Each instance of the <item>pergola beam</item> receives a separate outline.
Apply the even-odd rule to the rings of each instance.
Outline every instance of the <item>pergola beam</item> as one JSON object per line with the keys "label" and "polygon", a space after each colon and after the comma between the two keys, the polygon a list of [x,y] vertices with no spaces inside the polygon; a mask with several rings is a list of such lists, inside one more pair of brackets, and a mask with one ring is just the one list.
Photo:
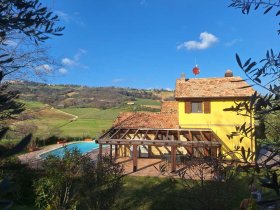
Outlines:
{"label": "pergola beam", "polygon": [[137,129],[132,138],[133,139],[136,137],[140,129]]}
{"label": "pergola beam", "polygon": [[126,139],[101,139],[97,141],[100,144],[105,144],[124,145],[142,145],[161,146],[186,146],[190,145],[197,146],[221,146],[221,143],[217,142],[203,141],[188,141],[168,140],[153,140],[133,139],[134,140]]}
{"label": "pergola beam", "polygon": [[127,129],[127,131],[119,138],[122,139],[123,139],[131,129]]}
{"label": "pergola beam", "polygon": [[114,132],[112,136],[109,137],[112,138],[121,130],[122,130],[121,127],[120,129],[118,129]]}

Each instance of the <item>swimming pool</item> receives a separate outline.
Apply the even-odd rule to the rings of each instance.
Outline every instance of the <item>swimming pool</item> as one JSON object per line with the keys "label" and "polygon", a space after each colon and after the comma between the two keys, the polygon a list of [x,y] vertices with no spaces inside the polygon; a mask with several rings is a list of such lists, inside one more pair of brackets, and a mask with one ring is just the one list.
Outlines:
{"label": "swimming pool", "polygon": [[97,144],[94,142],[76,142],[78,143],[73,143],[66,145],[63,147],[58,148],[47,152],[40,155],[39,157],[44,159],[45,158],[50,155],[54,155],[56,156],[63,157],[65,153],[65,147],[70,151],[75,149],[75,148],[79,150],[82,154],[85,154],[93,150],[98,148],[98,144]]}

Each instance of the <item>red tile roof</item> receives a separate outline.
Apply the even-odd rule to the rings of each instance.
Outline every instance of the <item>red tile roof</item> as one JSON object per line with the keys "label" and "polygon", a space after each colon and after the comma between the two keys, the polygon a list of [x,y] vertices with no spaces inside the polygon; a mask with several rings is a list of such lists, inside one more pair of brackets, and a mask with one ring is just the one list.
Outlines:
{"label": "red tile roof", "polygon": [[156,128],[161,129],[170,128],[170,129],[174,128],[179,128],[178,114],[164,113],[141,112],[123,112],[125,113],[121,113],[115,121],[113,125],[113,127],[132,128]]}
{"label": "red tile roof", "polygon": [[255,91],[252,87],[241,88],[250,85],[240,77],[225,77],[221,78],[198,78],[186,79],[182,78],[176,80],[175,99],[182,98],[216,98],[238,97],[248,97],[252,95]]}
{"label": "red tile roof", "polygon": [[178,102],[176,101],[163,101],[161,105],[161,113],[174,113],[172,114],[178,113]]}

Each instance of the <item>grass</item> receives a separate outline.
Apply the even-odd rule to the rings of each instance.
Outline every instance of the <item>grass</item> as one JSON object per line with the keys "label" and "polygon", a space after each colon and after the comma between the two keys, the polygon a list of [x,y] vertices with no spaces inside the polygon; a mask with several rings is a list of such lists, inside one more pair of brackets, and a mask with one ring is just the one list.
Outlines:
{"label": "grass", "polygon": [[139,177],[127,176],[124,181],[124,186],[122,190],[119,194],[114,210],[123,209],[140,210],[155,210],[159,209],[162,210],[167,209],[165,210],[173,209],[171,210],[179,209],[178,207],[183,205],[185,203],[184,194],[182,186],[172,182],[168,178],[146,177]]}
{"label": "grass", "polygon": [[[183,187],[179,180],[175,181],[168,178],[150,177],[144,177],[126,176],[123,181],[123,187],[118,194],[113,210],[200,210],[203,208],[200,208],[196,197],[193,197],[193,189],[188,189]],[[229,204],[229,207],[225,210],[233,210],[238,209],[239,205],[242,200],[248,196],[247,191],[247,186],[241,182],[236,184],[239,185],[238,191],[230,197],[225,198],[225,199],[221,201]],[[24,206],[15,206],[11,209],[33,209],[35,208]],[[212,205],[207,209],[214,209]],[[217,209],[226,209],[224,208],[214,208]]]}
{"label": "grass", "polygon": [[30,101],[18,100],[19,102],[24,103],[26,108],[29,109],[39,109],[45,107],[43,106],[47,106],[46,105],[40,102],[36,101]]}
{"label": "grass", "polygon": [[[21,102],[25,103],[26,108],[31,114],[35,116],[34,118],[19,123],[23,123],[24,125],[29,126],[28,130],[32,131],[32,127],[36,126],[36,131],[32,133],[34,137],[38,137],[42,139],[47,138],[54,135],[61,137],[79,137],[77,138],[89,137],[93,138],[99,136],[105,130],[110,128],[120,112],[127,111],[133,109],[129,106],[123,106],[120,108],[103,109],[91,108],[72,108],[56,109],[39,102],[31,101],[25,101],[21,100]],[[147,99],[137,99],[136,104],[146,106],[159,106],[160,102],[155,100]],[[79,117],[74,120],[75,116]]]}
{"label": "grass", "polygon": [[60,128],[60,131],[61,129],[63,135],[67,136],[76,137],[95,137],[101,134],[103,130],[105,130],[111,127],[118,114],[124,110],[112,108],[114,109],[108,109],[102,110],[94,108],[67,108],[65,109],[61,109],[62,111],[78,116],[77,120],[74,121]]}
{"label": "grass", "polygon": [[[174,210],[199,209],[199,205],[197,199],[193,197],[193,189],[185,189],[180,182],[174,182],[167,178],[149,177],[138,177],[128,176],[124,178],[124,185],[122,191],[120,192],[115,205],[113,209],[116,210],[120,209],[125,210],[125,209],[138,210]],[[233,195],[233,197],[225,199],[224,202],[228,202],[229,206],[228,210],[233,209],[238,209],[239,205],[243,198],[246,198],[247,194],[247,186],[241,182],[237,182],[238,188],[237,189],[237,193]]]}
{"label": "grass", "polygon": [[137,99],[134,103],[138,105],[151,106],[160,106],[161,104],[161,102],[156,100],[148,99],[137,98]]}

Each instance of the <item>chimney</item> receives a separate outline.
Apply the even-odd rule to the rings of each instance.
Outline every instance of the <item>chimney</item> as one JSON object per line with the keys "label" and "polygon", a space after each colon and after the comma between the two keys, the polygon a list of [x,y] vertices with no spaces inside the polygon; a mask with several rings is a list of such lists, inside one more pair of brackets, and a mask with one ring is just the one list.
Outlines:
{"label": "chimney", "polygon": [[187,74],[183,73],[181,75],[181,80],[184,81],[186,80],[186,75]]}
{"label": "chimney", "polygon": [[226,77],[233,77],[233,74],[232,70],[228,69],[227,71],[226,69],[225,76]]}

